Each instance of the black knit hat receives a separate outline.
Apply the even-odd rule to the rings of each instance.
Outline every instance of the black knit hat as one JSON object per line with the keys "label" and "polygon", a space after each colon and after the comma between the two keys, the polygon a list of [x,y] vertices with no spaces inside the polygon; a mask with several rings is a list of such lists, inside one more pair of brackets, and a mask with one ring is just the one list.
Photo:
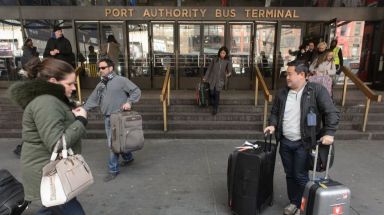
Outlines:
{"label": "black knit hat", "polygon": [[53,31],[51,32],[55,32],[59,30],[61,30],[63,29],[59,26],[54,26]]}

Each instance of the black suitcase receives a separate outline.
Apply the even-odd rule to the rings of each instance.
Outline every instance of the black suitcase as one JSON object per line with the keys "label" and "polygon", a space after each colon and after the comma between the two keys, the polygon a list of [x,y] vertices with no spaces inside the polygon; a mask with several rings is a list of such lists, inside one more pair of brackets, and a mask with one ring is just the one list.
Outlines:
{"label": "black suitcase", "polygon": [[205,82],[199,82],[196,91],[196,101],[199,107],[205,107],[209,105],[209,101],[210,97],[209,93],[209,83]]}
{"label": "black suitcase", "polygon": [[257,141],[253,144],[258,146],[257,148],[240,151],[236,150],[232,153],[230,155],[228,159],[227,180],[228,196],[228,204],[234,214],[243,215],[258,215],[264,208],[273,204],[273,179],[276,156],[277,144],[271,144],[271,135],[268,144],[267,140],[263,141]]}
{"label": "black suitcase", "polygon": [[0,173],[0,215],[18,215],[22,213],[24,211],[28,204],[24,199],[24,190],[22,184],[15,179],[7,170],[1,168]]}

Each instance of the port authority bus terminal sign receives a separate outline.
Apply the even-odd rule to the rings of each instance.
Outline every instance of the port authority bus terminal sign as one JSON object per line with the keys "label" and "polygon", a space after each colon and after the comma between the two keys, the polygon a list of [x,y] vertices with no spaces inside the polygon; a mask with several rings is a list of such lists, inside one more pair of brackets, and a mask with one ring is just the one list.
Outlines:
{"label": "port authority bus terminal sign", "polygon": [[349,8],[345,7],[249,7],[166,7],[144,6],[136,6],[132,7],[116,6],[112,7],[106,6],[54,6],[7,6],[5,7],[0,7],[0,19],[54,19],[91,21],[104,20],[118,20],[125,21],[132,20],[141,21],[145,20],[158,21],[239,21],[274,21],[278,20],[297,21],[328,21],[337,18],[338,20],[349,21],[363,20],[368,21],[380,21],[384,19],[384,7],[376,7],[372,8],[368,7]]}
{"label": "port authority bus terminal sign", "polygon": [[214,9],[200,8],[142,8],[141,10],[133,8],[105,8],[104,15],[106,17],[111,17],[128,18],[139,17],[143,19],[163,19],[161,18],[170,19],[179,19],[177,18],[185,19],[199,19],[204,20],[204,19],[239,18],[243,20],[259,18],[262,19],[266,19],[270,18],[275,19],[298,19],[299,17],[296,9],[251,9],[243,8],[245,9],[231,8],[218,8]]}

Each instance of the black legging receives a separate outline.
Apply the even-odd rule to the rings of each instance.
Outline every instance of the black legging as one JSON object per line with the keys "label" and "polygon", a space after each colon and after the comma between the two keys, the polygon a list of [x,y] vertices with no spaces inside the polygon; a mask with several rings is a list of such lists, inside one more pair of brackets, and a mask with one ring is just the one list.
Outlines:
{"label": "black legging", "polygon": [[217,110],[218,108],[220,97],[220,91],[218,91],[217,92],[216,87],[212,90],[210,90],[210,97],[211,103],[214,109]]}

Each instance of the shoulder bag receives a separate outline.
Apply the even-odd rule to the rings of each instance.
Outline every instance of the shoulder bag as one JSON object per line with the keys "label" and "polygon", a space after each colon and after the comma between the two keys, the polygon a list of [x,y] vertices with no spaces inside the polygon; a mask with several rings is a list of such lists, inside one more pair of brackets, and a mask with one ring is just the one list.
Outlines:
{"label": "shoulder bag", "polygon": [[[43,167],[40,191],[41,199],[42,203],[45,207],[49,207],[63,204],[67,202],[78,195],[91,185],[94,181],[91,171],[84,159],[80,154],[74,154],[71,148],[67,149],[67,144],[64,134],[61,139],[56,144],[49,163]],[[63,147],[61,154],[61,158],[57,159],[60,142],[62,143]]]}

